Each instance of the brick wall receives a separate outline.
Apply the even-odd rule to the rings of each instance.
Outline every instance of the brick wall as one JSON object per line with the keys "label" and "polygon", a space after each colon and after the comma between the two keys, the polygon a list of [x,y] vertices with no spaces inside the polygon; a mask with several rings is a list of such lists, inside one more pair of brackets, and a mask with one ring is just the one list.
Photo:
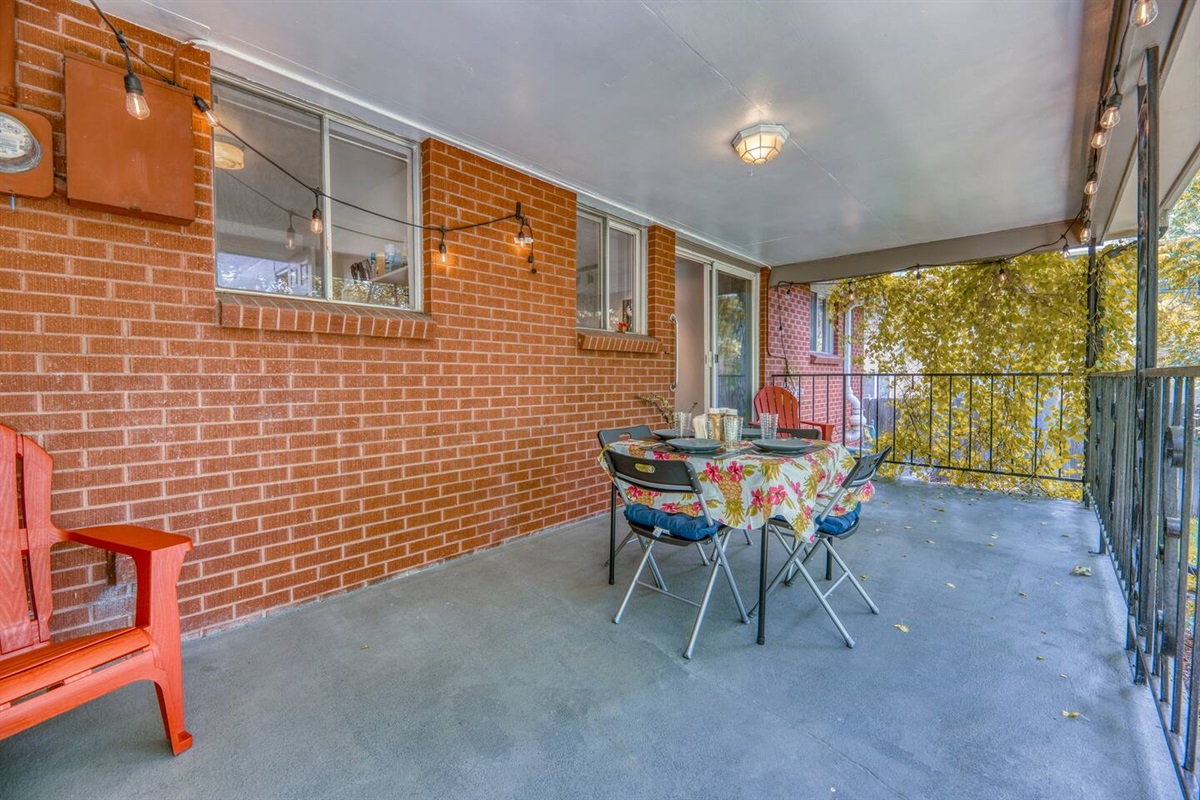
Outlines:
{"label": "brick wall", "polygon": [[[55,457],[54,513],[61,527],[130,521],[187,535],[196,543],[180,582],[184,631],[197,635],[606,510],[608,494],[595,460],[595,429],[655,420],[636,394],[667,391],[673,354],[653,346],[634,353],[579,349],[574,324],[575,195],[432,139],[422,144],[422,221],[447,226],[510,213],[518,199],[536,228],[536,275],[504,226],[478,229],[448,239],[449,263],[438,263],[435,237],[425,235],[426,338],[396,338],[280,329],[286,312],[261,311],[262,324],[219,325],[213,270],[210,144],[206,123],[194,116],[198,220],[182,227],[69,207],[61,198],[17,200],[17,212],[0,211],[0,335],[0,421],[39,440]],[[119,64],[119,52],[90,7],[64,2],[18,3],[19,105],[42,110],[54,121],[56,171],[64,172],[61,53],[75,52]],[[123,623],[132,609],[132,569],[119,558],[118,583],[107,586],[101,554],[67,545],[55,555],[55,631],[83,632]],[[650,334],[662,336],[673,305],[674,235],[668,230],[650,230]],[[128,41],[166,71],[176,42],[125,23]],[[192,52],[183,71],[187,87],[208,97],[206,56]]]}
{"label": "brick wall", "polygon": [[[807,285],[769,286],[766,273],[762,282],[762,323],[765,343],[762,362],[763,384],[772,383],[772,375],[800,375],[785,381],[782,377],[775,378],[774,383],[785,386],[799,395],[801,419],[835,423],[840,439],[844,422],[843,397],[843,380],[833,377],[844,372],[844,314],[837,314],[834,319],[835,343],[834,354],[818,354],[811,351],[812,292]],[[861,354],[857,345],[851,350],[858,370],[861,364]],[[856,382],[855,393],[861,398],[861,391]]]}

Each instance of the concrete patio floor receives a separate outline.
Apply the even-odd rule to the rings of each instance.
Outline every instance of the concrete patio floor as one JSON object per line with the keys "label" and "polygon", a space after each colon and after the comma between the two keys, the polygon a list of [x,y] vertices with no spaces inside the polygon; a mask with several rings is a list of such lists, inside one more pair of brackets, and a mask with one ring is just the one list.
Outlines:
{"label": "concrete patio floor", "polygon": [[[62,798],[990,798],[1172,798],[1179,793],[1146,689],[1132,685],[1123,646],[1123,606],[1107,559],[1093,555],[1096,527],[1090,512],[1075,504],[904,483],[883,484],[865,512],[863,527],[841,550],[883,611],[874,617],[846,585],[832,599],[858,644],[847,650],[808,590],[799,584],[771,595],[768,646],[754,645],[754,627],[738,624],[727,587],[719,583],[693,661],[680,657],[693,610],[662,596],[641,592],[619,627],[610,622],[623,588],[606,584],[607,516],[593,518],[446,565],[184,645],[188,724],[196,745],[177,759],[168,754],[151,688],[139,683],[0,742],[0,795],[8,800]],[[695,552],[672,550],[663,565],[676,590],[698,589],[703,575]],[[757,576],[757,546],[730,545],[743,594],[752,602]],[[636,559],[632,547],[619,556],[618,581],[628,580]],[[1070,577],[1075,564],[1091,565],[1093,578]]]}

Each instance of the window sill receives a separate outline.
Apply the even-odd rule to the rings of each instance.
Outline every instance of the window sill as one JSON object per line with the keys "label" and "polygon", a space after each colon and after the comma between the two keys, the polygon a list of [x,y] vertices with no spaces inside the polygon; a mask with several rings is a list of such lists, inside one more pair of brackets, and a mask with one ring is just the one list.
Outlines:
{"label": "window sill", "polygon": [[302,332],[401,339],[427,339],[433,335],[436,324],[430,316],[421,313],[393,308],[364,306],[283,296],[257,295],[217,291],[218,323],[221,327]]}
{"label": "window sill", "polygon": [[656,354],[660,352],[662,346],[660,341],[652,337],[638,334],[620,333],[590,329],[577,329],[577,345],[579,350],[606,351],[636,354]]}
{"label": "window sill", "polygon": [[842,364],[842,360],[841,356],[834,354],[811,352],[809,358],[810,364],[833,366]]}

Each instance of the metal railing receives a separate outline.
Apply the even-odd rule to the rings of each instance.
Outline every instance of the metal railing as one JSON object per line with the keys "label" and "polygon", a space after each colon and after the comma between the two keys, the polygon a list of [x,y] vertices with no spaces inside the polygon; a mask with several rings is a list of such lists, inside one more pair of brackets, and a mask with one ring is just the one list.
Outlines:
{"label": "metal railing", "polygon": [[[1127,648],[1135,654],[1134,681],[1148,685],[1154,700],[1184,795],[1196,798],[1197,727],[1200,714],[1200,670],[1195,670],[1197,611],[1194,583],[1200,560],[1196,542],[1200,477],[1197,459],[1197,395],[1200,367],[1146,369],[1140,382],[1134,373],[1094,375],[1090,380],[1091,425],[1086,486],[1101,528],[1100,550],[1109,552],[1128,607]],[[1139,419],[1138,398],[1143,398],[1144,413]]]}
{"label": "metal railing", "polygon": [[784,387],[799,397],[801,419],[835,425],[836,438],[851,449],[870,450],[889,445],[893,447],[888,463],[934,472],[955,471],[1005,476],[1017,479],[1082,482],[1086,416],[1085,381],[1070,373],[906,373],[798,373],[770,375],[770,383]]}

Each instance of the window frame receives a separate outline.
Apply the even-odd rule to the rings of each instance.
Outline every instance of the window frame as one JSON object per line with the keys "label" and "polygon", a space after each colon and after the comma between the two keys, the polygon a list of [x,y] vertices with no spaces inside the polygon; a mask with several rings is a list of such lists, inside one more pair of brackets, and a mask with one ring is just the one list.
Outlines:
{"label": "window frame", "polygon": [[[576,234],[579,235],[579,219],[583,218],[599,224],[599,274],[601,306],[600,311],[604,326],[595,328],[579,325],[578,292],[576,310],[576,328],[587,331],[618,332],[610,327],[607,321],[610,280],[609,243],[609,232],[613,230],[633,236],[635,258],[632,294],[632,327],[627,333],[646,335],[648,330],[648,264],[647,239],[645,228],[632,222],[580,204],[577,208]],[[578,287],[578,242],[576,248],[576,279]]]}
{"label": "window frame", "polygon": [[[334,124],[379,140],[382,154],[402,159],[406,165],[408,173],[406,192],[410,218],[418,213],[422,194],[420,148],[417,142],[324,107],[224,71],[212,70],[212,94],[219,99],[218,91],[222,85],[317,117],[320,127],[321,177],[321,190],[328,193],[332,176],[330,153],[330,142]],[[217,211],[215,158],[212,153],[217,138],[212,135],[209,149],[212,166],[213,274],[215,291],[261,297],[275,297],[304,300],[315,303],[377,309],[394,307],[329,297],[333,287],[333,256],[334,204],[324,195],[318,201],[324,225],[321,235],[321,251],[323,260],[321,297],[300,296],[227,287],[219,285],[216,271],[219,220]],[[405,226],[410,230],[409,251],[409,308],[396,310],[425,313],[423,286],[424,282],[424,239],[420,228]]]}
{"label": "window frame", "polygon": [[[810,314],[810,352],[817,355],[830,356],[836,355],[836,332],[834,322],[829,313],[828,297],[826,293],[813,289],[811,293]],[[823,341],[828,349],[821,349],[817,347],[819,326]]]}

